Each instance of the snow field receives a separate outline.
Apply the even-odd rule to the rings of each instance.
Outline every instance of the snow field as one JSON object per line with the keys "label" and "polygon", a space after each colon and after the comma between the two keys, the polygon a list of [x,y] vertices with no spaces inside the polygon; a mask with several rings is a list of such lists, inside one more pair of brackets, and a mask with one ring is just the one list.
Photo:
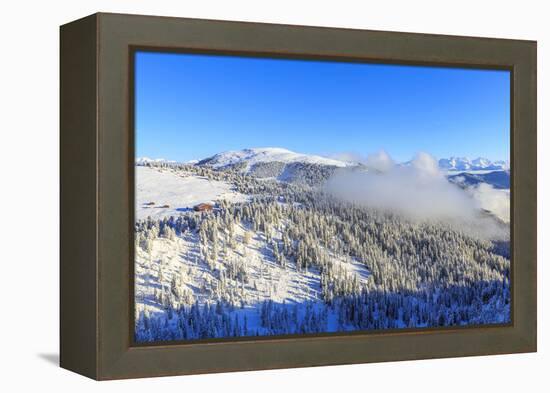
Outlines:
{"label": "snow field", "polygon": [[[199,203],[213,203],[218,200],[226,200],[232,202],[242,202],[247,200],[246,196],[234,191],[231,185],[225,182],[212,180],[192,174],[187,174],[181,171],[176,171],[169,168],[155,168],[143,166],[136,166],[136,219],[143,219],[149,216],[153,218],[159,218],[178,215],[191,209]],[[151,201],[155,205],[148,205]]]}

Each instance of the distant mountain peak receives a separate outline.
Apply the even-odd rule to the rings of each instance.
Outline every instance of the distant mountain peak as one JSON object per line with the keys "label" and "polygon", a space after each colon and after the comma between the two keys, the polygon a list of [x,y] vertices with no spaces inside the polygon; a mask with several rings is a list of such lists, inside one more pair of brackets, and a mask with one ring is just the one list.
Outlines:
{"label": "distant mountain peak", "polygon": [[443,158],[438,161],[440,169],[448,171],[461,171],[484,170],[509,170],[509,163],[506,161],[492,161],[486,158],[481,157],[471,160],[466,157],[457,157],[453,156],[449,158]]}
{"label": "distant mountain peak", "polygon": [[144,165],[152,163],[173,163],[176,161],[173,161],[167,160],[163,158],[159,158],[155,159],[147,157],[140,157],[135,160],[136,165]]}

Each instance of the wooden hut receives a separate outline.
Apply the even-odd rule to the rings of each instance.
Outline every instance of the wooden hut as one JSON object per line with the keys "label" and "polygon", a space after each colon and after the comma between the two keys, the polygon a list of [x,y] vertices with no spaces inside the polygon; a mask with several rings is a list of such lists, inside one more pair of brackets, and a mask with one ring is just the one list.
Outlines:
{"label": "wooden hut", "polygon": [[195,205],[193,209],[198,212],[208,211],[212,211],[213,209],[213,205],[208,203],[201,203],[197,205]]}

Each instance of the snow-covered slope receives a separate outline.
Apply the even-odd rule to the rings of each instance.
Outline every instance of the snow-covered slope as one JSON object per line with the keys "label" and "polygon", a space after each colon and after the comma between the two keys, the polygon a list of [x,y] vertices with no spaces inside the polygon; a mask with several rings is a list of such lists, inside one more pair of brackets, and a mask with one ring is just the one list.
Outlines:
{"label": "snow-covered slope", "polygon": [[315,155],[300,154],[283,148],[270,147],[268,148],[250,148],[241,150],[222,152],[199,162],[198,165],[206,165],[215,168],[220,168],[240,164],[245,164],[247,169],[257,163],[278,162],[287,164],[292,163],[301,163],[323,165],[341,167],[351,166],[352,164],[345,162]]}
{"label": "snow-covered slope", "polygon": [[192,174],[187,174],[181,171],[177,173],[171,169],[136,166],[136,219],[142,219],[148,216],[158,218],[170,216],[176,216],[200,203],[217,201],[222,199],[233,202],[245,201],[247,197],[233,190],[230,184],[220,181],[211,180]]}
{"label": "snow-covered slope", "polygon": [[[220,271],[226,278],[224,286],[235,289],[233,295],[236,301],[246,303],[247,307],[238,312],[247,315],[249,327],[258,327],[259,308],[262,302],[269,300],[279,303],[298,304],[307,301],[321,301],[321,279],[318,269],[314,268],[303,271],[298,271],[295,264],[290,263],[284,267],[276,262],[264,234],[256,232],[242,225],[236,225],[235,230],[237,245],[235,249],[228,248],[225,255],[217,258],[212,269],[204,262],[199,234],[191,232],[169,239],[160,237],[152,241],[150,253],[136,247],[136,281],[137,313],[147,310],[151,314],[164,313],[162,305],[144,301],[153,297],[156,286],[151,283],[156,282],[164,287],[169,287],[174,277],[181,281],[180,290],[189,297],[191,303],[197,301],[201,304],[210,303],[214,304],[213,295],[220,291]],[[360,285],[364,285],[370,274],[365,265],[345,256],[331,254],[332,258],[331,262],[341,274],[351,279],[356,277]],[[234,266],[242,266],[246,271],[248,283],[244,284],[230,278],[229,270]],[[243,239],[246,232],[252,235],[248,244],[244,244]],[[273,236],[280,241],[281,237],[280,231],[276,231]],[[337,326],[332,326],[331,330],[335,330]]]}

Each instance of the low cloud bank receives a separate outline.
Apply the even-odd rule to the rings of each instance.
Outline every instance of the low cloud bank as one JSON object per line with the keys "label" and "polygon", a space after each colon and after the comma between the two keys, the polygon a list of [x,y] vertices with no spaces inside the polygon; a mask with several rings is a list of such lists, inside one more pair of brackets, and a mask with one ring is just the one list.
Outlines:
{"label": "low cloud bank", "polygon": [[474,187],[467,188],[468,193],[473,197],[479,207],[490,212],[506,223],[510,223],[510,191],[497,189],[488,184],[482,183]]}
{"label": "low cloud bank", "polygon": [[389,211],[416,220],[445,222],[478,237],[497,239],[508,238],[508,231],[493,218],[483,213],[482,209],[491,211],[501,218],[509,207],[509,199],[505,193],[494,189],[489,185],[482,184],[473,188],[464,190],[448,181],[445,176],[439,169],[437,161],[427,153],[418,153],[414,159],[406,165],[397,165],[386,152],[382,151],[365,158],[362,163],[367,167],[367,171],[338,171],[326,183],[325,190],[334,196],[343,200],[378,209]]}

